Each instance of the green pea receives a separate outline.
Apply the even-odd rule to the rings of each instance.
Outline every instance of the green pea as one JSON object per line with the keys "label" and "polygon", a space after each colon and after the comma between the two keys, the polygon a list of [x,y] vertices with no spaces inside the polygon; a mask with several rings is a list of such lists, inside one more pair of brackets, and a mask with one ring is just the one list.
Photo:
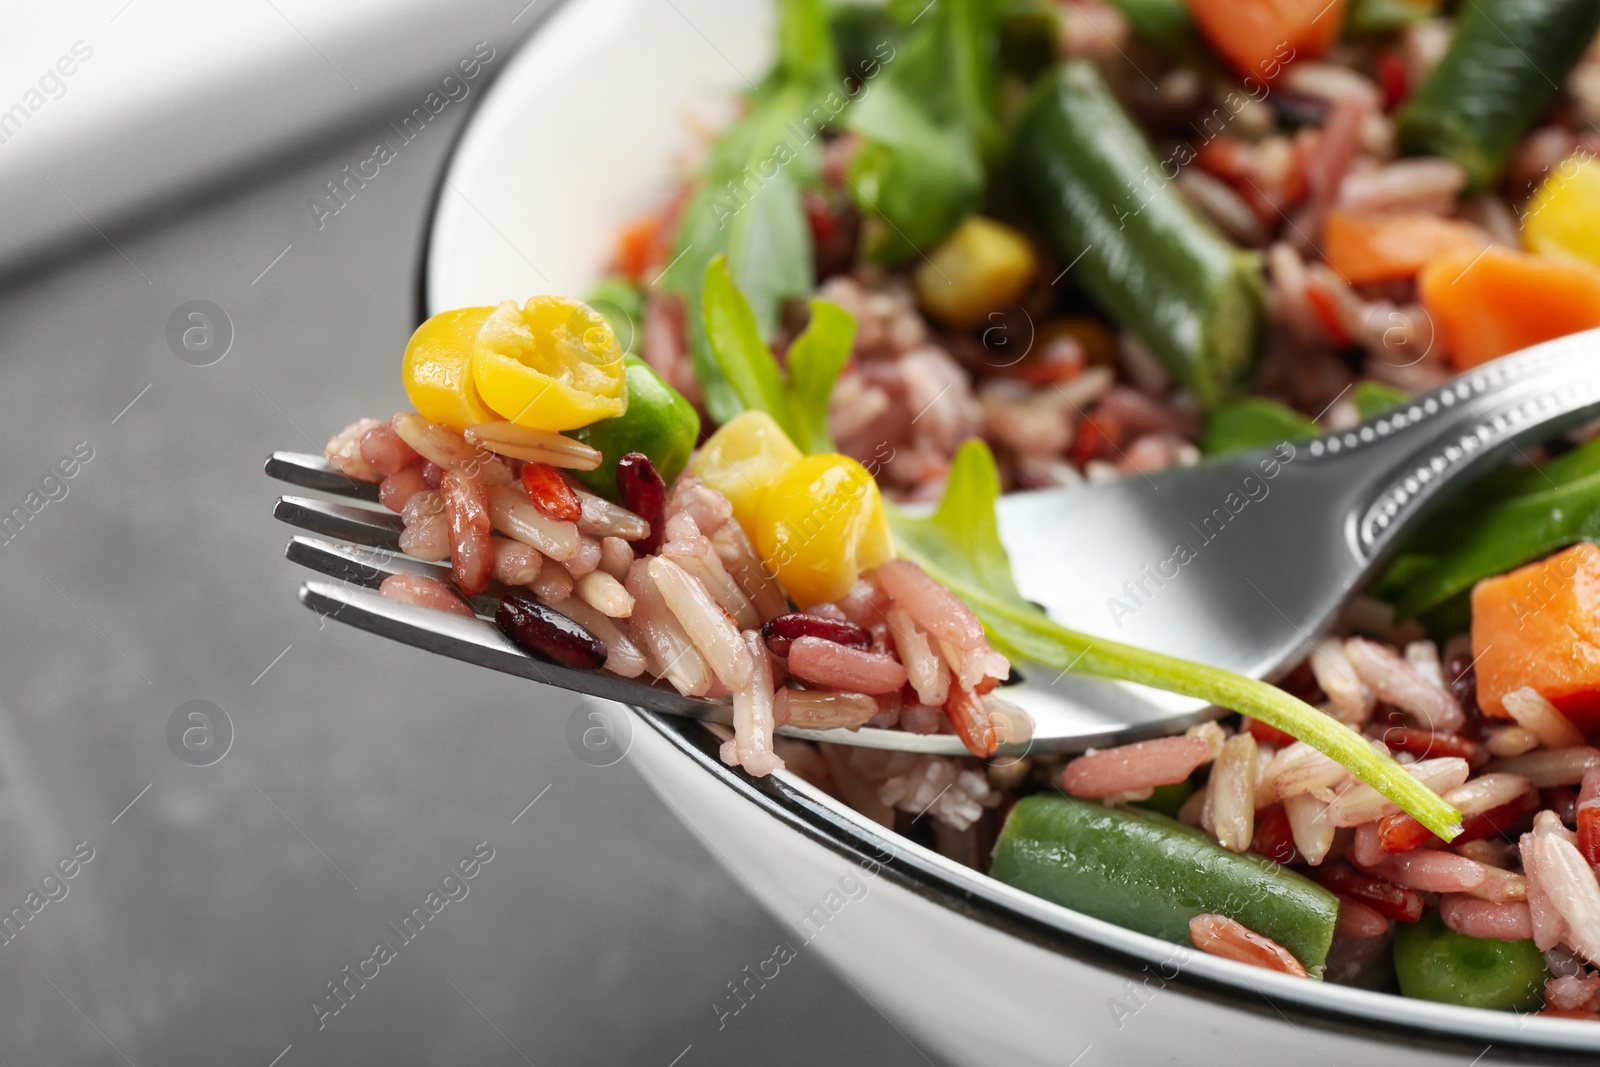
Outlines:
{"label": "green pea", "polygon": [[687,400],[658,376],[643,360],[627,355],[625,372],[629,405],[623,415],[601,421],[571,433],[573,437],[601,451],[602,459],[596,470],[573,473],[586,487],[612,501],[617,501],[616,464],[628,452],[639,452],[649,457],[669,486],[684,468],[699,436],[700,418]]}
{"label": "green pea", "polygon": [[1437,914],[1430,912],[1418,923],[1398,924],[1393,955],[1400,989],[1405,996],[1451,1004],[1498,1010],[1527,1010],[1540,1006],[1548,972],[1542,955],[1531,940],[1505,941],[1473,938],[1448,929]]}

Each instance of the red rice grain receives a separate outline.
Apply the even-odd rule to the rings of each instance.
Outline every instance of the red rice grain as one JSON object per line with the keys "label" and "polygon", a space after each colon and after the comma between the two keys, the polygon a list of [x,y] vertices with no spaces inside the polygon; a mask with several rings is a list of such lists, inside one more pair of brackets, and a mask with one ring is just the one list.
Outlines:
{"label": "red rice grain", "polygon": [[872,695],[896,692],[907,683],[905,667],[890,657],[845,646],[819,637],[802,636],[792,640],[789,647],[788,666],[791,673],[809,682],[846,692],[854,692]]}
{"label": "red rice grain", "polygon": [[438,580],[419,575],[397,574],[385,578],[379,587],[380,595],[402,602],[441,610],[466,617],[473,617],[473,611],[450,586]]}
{"label": "red rice grain", "polygon": [[1160,738],[1088,753],[1069,762],[1061,773],[1061,786],[1074,797],[1093,799],[1117,793],[1178,783],[1186,780],[1199,767],[1212,759],[1210,744],[1202,738],[1182,736]]}
{"label": "red rice grain", "polygon": [[1220,915],[1202,913],[1189,921],[1190,935],[1195,947],[1209,954],[1301,978],[1309,977],[1306,970],[1288,950],[1271,939],[1250,929],[1233,919]]}
{"label": "red rice grain", "polygon": [[1533,922],[1527,903],[1492,903],[1467,895],[1451,893],[1443,896],[1440,901],[1440,914],[1446,926],[1453,931],[1475,938],[1511,941],[1528,940],[1533,937]]}

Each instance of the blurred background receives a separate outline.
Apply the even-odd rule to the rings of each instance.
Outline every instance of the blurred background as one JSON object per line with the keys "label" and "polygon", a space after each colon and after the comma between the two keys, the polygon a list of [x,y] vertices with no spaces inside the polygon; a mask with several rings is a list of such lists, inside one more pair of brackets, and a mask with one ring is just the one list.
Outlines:
{"label": "blurred background", "polygon": [[[0,596],[10,608],[0,619],[0,961],[0,1064],[624,1063],[646,1065],[928,1061],[889,1024],[804,953],[772,996],[721,1024],[713,1007],[743,967],[767,958],[788,929],[762,913],[646,789],[626,761],[593,767],[567,742],[572,696],[423,655],[321,620],[294,601],[302,574],[281,558],[290,531],[269,517],[279,487],[260,472],[272,449],[313,450],[349,420],[402,405],[397,358],[417,321],[425,224],[454,138],[496,69],[495,64],[332,219],[309,204],[478,42],[507,57],[562,1],[274,0],[83,0],[13,9],[0,45]],[[370,957],[380,938],[399,945],[396,959],[331,1015],[328,986]],[[452,897],[409,942],[389,931],[435,891]],[[180,341],[198,308],[211,334],[201,356]],[[477,857],[476,876],[440,887],[459,861]]]}

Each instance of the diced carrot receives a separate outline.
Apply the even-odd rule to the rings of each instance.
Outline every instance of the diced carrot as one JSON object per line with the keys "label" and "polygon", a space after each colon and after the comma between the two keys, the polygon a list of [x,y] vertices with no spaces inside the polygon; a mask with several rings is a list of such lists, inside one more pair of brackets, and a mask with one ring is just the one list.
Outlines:
{"label": "diced carrot", "polygon": [[[1461,830],[1451,843],[1457,845],[1494,836],[1503,836],[1514,833],[1520,821],[1540,806],[1537,790],[1529,790],[1523,796],[1464,820]],[[1379,823],[1379,837],[1384,853],[1404,853],[1420,847],[1431,839],[1440,840],[1408,814],[1399,812],[1384,817]]]}
{"label": "diced carrot", "polygon": [[1472,638],[1480,708],[1490,717],[1510,718],[1502,701],[1507,692],[1531,685],[1586,734],[1600,729],[1600,545],[1584,542],[1501,576],[1478,581],[1471,595]]}
{"label": "diced carrot", "polygon": [[1344,0],[1186,0],[1198,26],[1215,51],[1241,75],[1272,81],[1290,61],[1320,55],[1334,43],[1344,26],[1347,4]]}
{"label": "diced carrot", "polygon": [[618,239],[617,258],[617,268],[623,274],[634,280],[640,280],[660,255],[664,217],[659,212],[639,217],[623,229]]}
{"label": "diced carrot", "polygon": [[1466,369],[1534,344],[1600,326],[1600,270],[1575,262],[1561,261],[1493,246],[1482,253],[1445,255],[1429,263],[1418,276],[1420,300],[1444,340],[1449,356],[1458,369]]}
{"label": "diced carrot", "polygon": [[1412,278],[1433,259],[1456,254],[1475,256],[1491,242],[1470,223],[1424,213],[1362,214],[1331,210],[1324,220],[1322,251],[1329,265],[1353,285]]}
{"label": "diced carrot", "polygon": [[1336,300],[1323,284],[1313,279],[1306,282],[1305,289],[1305,296],[1316,318],[1330,339],[1339,347],[1348,347],[1351,343],[1352,339],[1344,323]]}

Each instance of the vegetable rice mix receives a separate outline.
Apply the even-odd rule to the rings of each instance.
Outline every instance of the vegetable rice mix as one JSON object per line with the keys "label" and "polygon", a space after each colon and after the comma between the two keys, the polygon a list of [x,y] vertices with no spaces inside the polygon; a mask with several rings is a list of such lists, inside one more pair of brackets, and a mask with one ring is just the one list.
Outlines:
{"label": "vegetable rice mix", "polygon": [[[1538,342],[1600,325],[1600,3],[1583,0],[970,0],[872,5],[779,0],[778,60],[737,118],[620,238],[613,271],[585,303],[550,296],[441,313],[416,330],[402,362],[412,412],[352,424],[328,443],[328,460],[403,516],[406,553],[447,564],[449,579],[390,577],[384,594],[438,610],[488,616],[531,654],[732,703],[722,760],[758,777],[786,767],[881,823],[1014,886],[1125,926],[1262,968],[1452,1003],[1600,1020],[1600,593],[1600,445],[1580,430],[1473,486],[1415,532],[1371,591],[1280,687],[1064,630],[1020,593],[995,530],[997,494],[1115,479],[1348,428],[1463,370]],[[1144,682],[1210,701],[1235,714],[1185,733],[1068,758],[1026,752],[1029,717],[1003,697],[1013,662]],[[774,736],[780,726],[954,733],[970,757],[895,753]]]}

